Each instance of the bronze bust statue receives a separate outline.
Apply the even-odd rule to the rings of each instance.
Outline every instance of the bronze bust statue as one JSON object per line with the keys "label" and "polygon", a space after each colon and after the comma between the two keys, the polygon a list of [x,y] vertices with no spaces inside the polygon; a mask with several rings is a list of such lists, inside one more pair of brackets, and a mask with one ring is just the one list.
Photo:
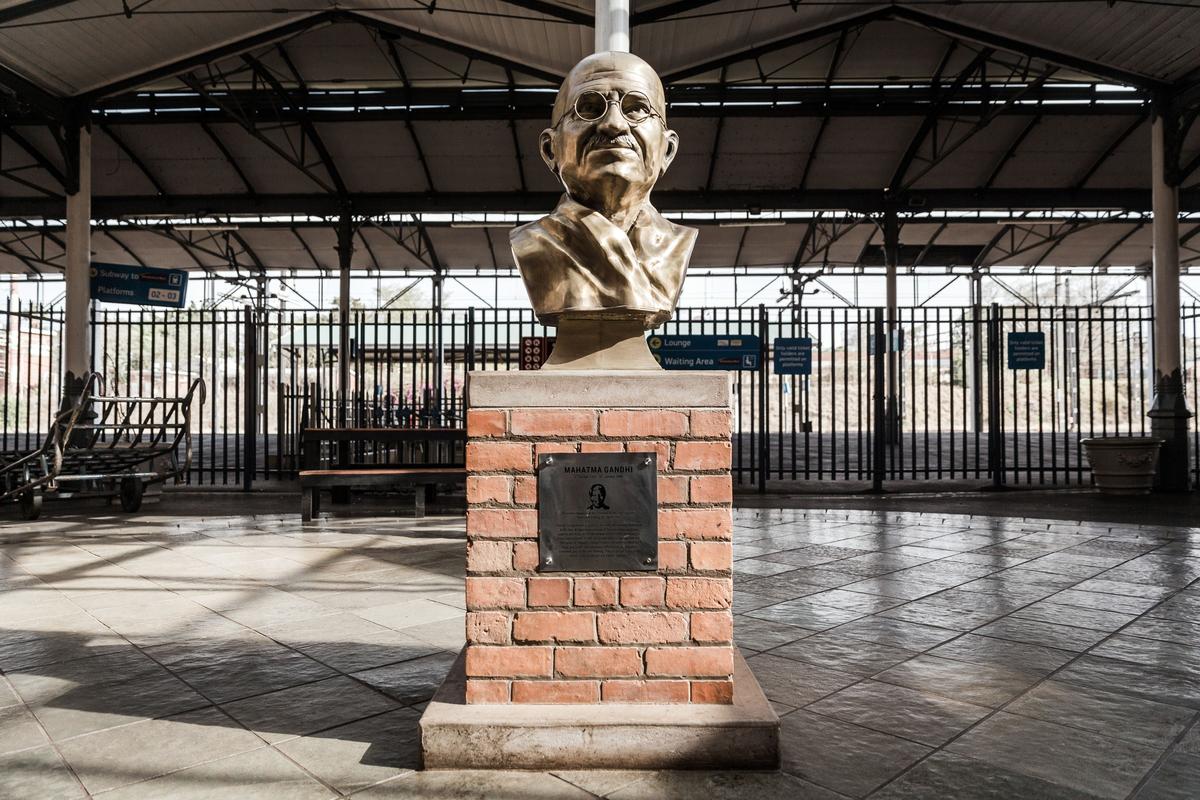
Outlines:
{"label": "bronze bust statue", "polygon": [[698,231],[666,221],[649,202],[650,191],[678,152],[678,135],[667,127],[664,87],[654,70],[641,58],[625,52],[602,52],[584,58],[570,71],[556,97],[551,127],[541,132],[539,149],[544,161],[562,182],[566,192],[551,215],[513,230],[510,236],[514,256],[539,321],[558,328],[558,341],[547,368],[658,369],[645,344],[643,333],[671,319]]}

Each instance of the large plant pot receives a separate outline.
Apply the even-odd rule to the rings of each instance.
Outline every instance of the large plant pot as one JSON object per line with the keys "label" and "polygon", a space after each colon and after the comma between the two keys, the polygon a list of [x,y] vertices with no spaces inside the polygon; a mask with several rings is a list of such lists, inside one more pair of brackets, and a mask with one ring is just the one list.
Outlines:
{"label": "large plant pot", "polygon": [[1081,443],[1091,468],[1096,486],[1102,493],[1114,495],[1136,495],[1147,494],[1152,490],[1162,439],[1142,436],[1112,436],[1083,439]]}

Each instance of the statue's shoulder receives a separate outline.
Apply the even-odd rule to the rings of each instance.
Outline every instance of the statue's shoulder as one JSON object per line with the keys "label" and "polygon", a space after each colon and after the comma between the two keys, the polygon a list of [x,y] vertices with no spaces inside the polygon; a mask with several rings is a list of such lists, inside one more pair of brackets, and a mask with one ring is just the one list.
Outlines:
{"label": "statue's shoulder", "polygon": [[698,235],[698,229],[678,224],[667,219],[652,206],[647,206],[645,214],[650,226],[655,232],[659,240],[665,243],[685,245],[689,245],[693,243]]}

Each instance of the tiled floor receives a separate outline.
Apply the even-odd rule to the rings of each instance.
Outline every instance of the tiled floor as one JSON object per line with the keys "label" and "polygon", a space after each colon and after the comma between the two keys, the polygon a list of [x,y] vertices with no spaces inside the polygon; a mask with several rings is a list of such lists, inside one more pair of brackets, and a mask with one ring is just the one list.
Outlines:
{"label": "tiled floor", "polygon": [[301,526],[291,498],[225,497],[171,497],[132,519],[95,505],[78,514],[53,506],[37,524],[0,516],[0,798],[401,798],[923,798],[1200,798],[1200,530],[910,512],[745,509],[736,516],[736,637],[782,718],[784,766],[782,773],[416,773],[419,713],[462,643],[462,523],[454,515],[417,520],[365,514]]}

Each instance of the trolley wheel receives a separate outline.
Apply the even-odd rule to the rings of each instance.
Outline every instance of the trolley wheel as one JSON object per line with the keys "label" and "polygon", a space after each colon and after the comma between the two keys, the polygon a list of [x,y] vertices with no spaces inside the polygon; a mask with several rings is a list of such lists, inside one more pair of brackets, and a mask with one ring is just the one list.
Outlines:
{"label": "trolley wheel", "polygon": [[137,512],[142,505],[144,493],[144,484],[141,478],[134,476],[130,476],[122,479],[120,484],[119,495],[122,510],[129,513]]}
{"label": "trolley wheel", "polygon": [[311,521],[318,512],[318,504],[315,496],[318,490],[313,489],[306,489],[302,491],[301,502],[301,507],[302,521],[306,522]]}
{"label": "trolley wheel", "polygon": [[39,517],[42,509],[43,501],[43,494],[38,491],[29,491],[20,495],[18,499],[20,512],[22,517],[27,520],[34,520]]}

